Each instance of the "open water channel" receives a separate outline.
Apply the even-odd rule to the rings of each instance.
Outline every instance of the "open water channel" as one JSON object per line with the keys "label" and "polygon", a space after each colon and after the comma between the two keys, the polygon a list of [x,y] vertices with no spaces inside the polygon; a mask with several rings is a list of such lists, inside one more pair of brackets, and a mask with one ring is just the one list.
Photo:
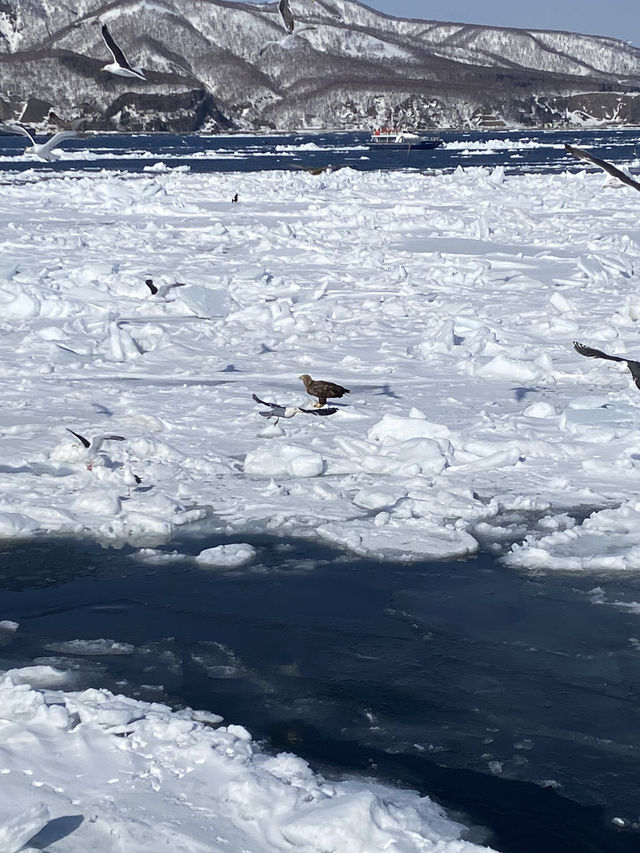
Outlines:
{"label": "open water channel", "polygon": [[[139,562],[133,549],[107,550],[84,540],[55,540],[6,545],[0,550],[1,617],[21,623],[13,641],[0,651],[0,669],[40,662],[73,672],[72,688],[100,686],[144,699],[211,710],[245,726],[271,750],[295,752],[327,775],[363,774],[428,793],[472,829],[472,837],[506,853],[638,851],[640,845],[639,618],[632,604],[640,600],[640,578],[614,578],[603,587],[587,576],[534,576],[507,570],[487,554],[463,562],[398,564],[363,560],[317,543],[264,537],[243,539],[258,549],[255,563],[241,571],[210,571],[186,562],[152,566]],[[228,541],[202,532],[167,546],[186,555]],[[86,640],[109,639],[127,645],[121,654],[94,654]]]}

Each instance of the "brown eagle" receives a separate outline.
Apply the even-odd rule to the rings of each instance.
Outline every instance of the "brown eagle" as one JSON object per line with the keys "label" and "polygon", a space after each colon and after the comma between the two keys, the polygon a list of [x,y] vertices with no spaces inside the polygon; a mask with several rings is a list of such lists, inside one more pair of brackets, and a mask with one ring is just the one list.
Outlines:
{"label": "brown eagle", "polygon": [[351,393],[349,390],[337,384],[328,381],[320,380],[314,380],[307,374],[303,374],[298,377],[303,381],[307,394],[318,397],[318,403],[314,404],[314,408],[319,408],[326,404],[328,398],[340,398],[345,394]]}
{"label": "brown eagle", "polygon": [[595,349],[574,341],[573,345],[577,352],[583,356],[599,358],[619,362],[625,363],[630,371],[635,384],[640,390],[640,362],[626,358],[626,357],[607,354],[602,351]]}

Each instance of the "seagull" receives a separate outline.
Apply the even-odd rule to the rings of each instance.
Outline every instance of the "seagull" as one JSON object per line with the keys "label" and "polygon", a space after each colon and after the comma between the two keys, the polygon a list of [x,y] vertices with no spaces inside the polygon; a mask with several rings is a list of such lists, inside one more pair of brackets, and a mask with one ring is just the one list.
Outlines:
{"label": "seagull", "polygon": [[292,419],[296,414],[301,413],[324,416],[334,414],[338,412],[338,408],[315,409],[309,410],[294,406],[285,406],[275,403],[263,401],[254,394],[252,394],[253,400],[257,403],[269,407],[270,411],[263,411],[259,412],[260,415],[269,419],[275,416],[277,425],[280,418]]}
{"label": "seagull", "polygon": [[288,33],[293,33],[295,23],[289,0],[279,0],[278,9],[282,18],[283,24]]}
{"label": "seagull", "polygon": [[126,437],[115,435],[99,435],[89,439],[69,428],[65,428],[79,440],[87,452],[87,470],[93,470],[93,462],[101,450],[104,441],[124,441]]}
{"label": "seagull", "polygon": [[633,379],[636,386],[640,389],[640,361],[632,360],[622,356],[618,356],[607,354],[602,351],[595,349],[574,341],[573,343],[574,347],[578,353],[584,356],[604,359],[624,363],[626,363],[627,367],[631,373]]}
{"label": "seagull", "polygon": [[316,27],[304,27],[304,28],[291,32],[280,40],[270,40],[263,45],[258,54],[261,57],[267,49],[269,47],[273,45],[277,45],[286,50],[292,49],[295,45],[295,40],[305,32],[316,30]]}
{"label": "seagull", "polygon": [[76,130],[66,130],[56,133],[44,143],[37,143],[33,137],[22,125],[13,124],[2,124],[0,127],[5,130],[24,135],[31,141],[32,145],[26,148],[24,154],[34,154],[43,160],[51,162],[59,159],[59,155],[52,150],[64,139],[78,137],[82,135]]}
{"label": "seagull", "polygon": [[122,474],[124,483],[130,487],[136,487],[142,483],[142,478],[141,478],[131,470],[130,466],[124,464],[118,469]]}
{"label": "seagull", "polygon": [[111,53],[114,61],[102,67],[101,70],[115,75],[146,80],[141,68],[137,66],[132,66],[128,61],[123,51],[115,41],[109,32],[106,24],[103,24],[101,30],[103,38],[107,47]]}
{"label": "seagull", "polygon": [[167,294],[173,289],[180,287],[186,286],[186,283],[177,282],[170,284],[162,285],[158,287],[154,283],[152,279],[148,278],[145,283],[151,292],[151,296],[157,296],[157,298],[166,300]]}

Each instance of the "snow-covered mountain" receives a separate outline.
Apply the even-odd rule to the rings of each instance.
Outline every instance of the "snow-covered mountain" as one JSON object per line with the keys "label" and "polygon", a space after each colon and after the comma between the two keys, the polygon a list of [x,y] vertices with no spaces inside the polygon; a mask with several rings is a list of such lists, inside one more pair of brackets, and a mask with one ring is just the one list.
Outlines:
{"label": "snow-covered mountain", "polygon": [[[420,126],[469,126],[503,122],[524,125],[577,120],[637,121],[640,86],[640,50],[617,39],[560,32],[507,29],[389,17],[352,0],[293,0],[297,36],[286,40],[276,3],[261,5],[212,0],[73,0],[63,3],[51,0],[5,0],[0,3],[0,91],[7,97],[0,102],[0,117],[20,116],[25,102],[31,99],[31,119],[50,105],[64,117],[91,128],[169,130],[226,128],[359,127],[394,121]],[[111,59],[99,32],[105,21],[130,59],[144,68],[147,82],[112,76],[100,69]]]}

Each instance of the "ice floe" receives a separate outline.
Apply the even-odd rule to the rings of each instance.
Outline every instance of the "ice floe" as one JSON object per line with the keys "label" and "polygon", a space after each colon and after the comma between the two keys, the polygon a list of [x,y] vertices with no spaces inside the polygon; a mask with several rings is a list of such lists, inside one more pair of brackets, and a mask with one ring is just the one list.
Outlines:
{"label": "ice floe", "polygon": [[[0,218],[7,236],[0,278],[2,384],[0,494],[0,537],[13,538],[48,533],[90,534],[106,542],[130,542],[150,550],[170,540],[180,526],[205,519],[235,535],[263,530],[317,537],[381,559],[464,556],[481,547],[498,547],[514,567],[637,570],[632,520],[640,475],[637,425],[640,397],[624,366],[581,358],[572,347],[574,338],[614,352],[639,353],[640,296],[634,293],[640,250],[635,228],[636,200],[628,188],[604,186],[598,173],[505,175],[504,169],[460,168],[446,176],[344,169],[315,180],[300,172],[193,174],[183,171],[52,174],[38,180],[6,174]],[[297,377],[304,372],[347,384],[352,393],[331,418],[298,418],[265,425],[253,406],[252,394],[292,406],[309,404]],[[127,440],[108,444],[88,471],[81,448],[64,430],[67,426],[82,434],[121,434]],[[159,284],[186,282],[169,300],[153,299],[143,283],[150,277]],[[556,516],[574,520],[554,532],[546,522]],[[236,191],[243,204],[229,203]]]}

